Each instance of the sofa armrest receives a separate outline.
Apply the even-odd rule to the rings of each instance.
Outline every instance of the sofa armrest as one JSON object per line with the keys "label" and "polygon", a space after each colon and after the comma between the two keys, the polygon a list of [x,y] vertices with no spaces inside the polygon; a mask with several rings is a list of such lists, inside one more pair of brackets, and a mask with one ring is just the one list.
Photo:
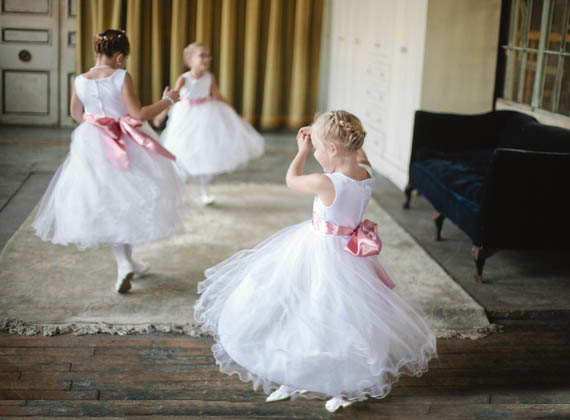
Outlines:
{"label": "sofa armrest", "polygon": [[570,153],[539,152],[515,149],[497,148],[493,154],[483,189],[479,217],[481,245],[487,248],[570,249],[570,219],[568,209],[561,204],[560,195],[567,191],[570,178]]}

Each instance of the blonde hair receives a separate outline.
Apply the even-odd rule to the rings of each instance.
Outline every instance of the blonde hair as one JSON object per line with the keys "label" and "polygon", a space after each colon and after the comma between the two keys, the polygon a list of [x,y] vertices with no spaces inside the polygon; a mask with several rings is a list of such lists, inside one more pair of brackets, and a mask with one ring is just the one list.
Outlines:
{"label": "blonde hair", "polygon": [[333,111],[329,111],[317,116],[312,126],[312,130],[315,130],[318,137],[328,143],[333,142],[348,151],[356,151],[362,147],[366,133],[360,120],[355,115],[343,110],[337,110]]}
{"label": "blonde hair", "polygon": [[184,58],[185,58],[192,55],[196,52],[198,48],[209,48],[204,43],[200,42],[193,42],[184,48],[183,52],[184,54]]}

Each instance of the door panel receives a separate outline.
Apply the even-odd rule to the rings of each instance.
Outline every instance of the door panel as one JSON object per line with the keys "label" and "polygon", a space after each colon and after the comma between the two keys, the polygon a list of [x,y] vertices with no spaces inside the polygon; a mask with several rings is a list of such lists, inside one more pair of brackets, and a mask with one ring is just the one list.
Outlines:
{"label": "door panel", "polygon": [[71,125],[68,109],[69,105],[69,84],[74,72],[75,32],[75,0],[1,0],[0,19],[1,38],[0,44],[0,124],[17,124],[53,126],[58,125]]}
{"label": "door panel", "polygon": [[59,121],[61,126],[72,126],[73,122],[70,115],[69,106],[74,78],[76,33],[76,0],[60,0],[60,51],[60,69],[59,73],[60,93],[60,119]]}

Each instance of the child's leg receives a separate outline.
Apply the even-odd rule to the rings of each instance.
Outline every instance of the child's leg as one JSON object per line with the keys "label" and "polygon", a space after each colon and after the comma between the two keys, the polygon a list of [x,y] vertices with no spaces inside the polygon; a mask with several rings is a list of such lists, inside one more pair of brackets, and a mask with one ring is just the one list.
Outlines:
{"label": "child's leg", "polygon": [[213,178],[209,175],[203,175],[199,177],[200,179],[201,188],[202,200],[205,205],[213,204],[215,200],[215,198],[209,195],[208,186],[209,181]]}
{"label": "child's leg", "polygon": [[205,175],[201,175],[200,178],[201,190],[202,196],[207,196],[208,194],[208,184],[211,178],[211,177]]}
{"label": "child's leg", "polygon": [[150,264],[146,262],[142,261],[137,261],[133,260],[132,255],[132,245],[125,245],[127,258],[131,265],[132,265],[134,274],[134,278],[137,278],[147,273],[150,269]]}
{"label": "child's leg", "polygon": [[134,273],[132,264],[130,260],[130,245],[126,244],[113,244],[112,248],[117,264],[117,269],[118,273],[115,288],[118,293],[126,293],[131,287],[130,281]]}

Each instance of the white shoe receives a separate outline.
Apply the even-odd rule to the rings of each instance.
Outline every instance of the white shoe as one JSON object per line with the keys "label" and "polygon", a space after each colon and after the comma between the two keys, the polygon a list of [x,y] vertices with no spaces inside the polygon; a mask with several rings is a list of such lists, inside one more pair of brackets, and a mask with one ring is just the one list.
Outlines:
{"label": "white shoe", "polygon": [[286,386],[287,385],[281,385],[280,387],[266,398],[266,402],[273,402],[283,400],[290,398],[293,394],[298,393],[304,393],[308,391],[302,390],[295,390],[295,388]]}
{"label": "white shoe", "polygon": [[118,274],[117,281],[115,287],[116,291],[121,294],[128,292],[131,288],[131,280],[134,274],[133,267],[129,265],[126,265],[118,268]]}
{"label": "white shoe", "polygon": [[133,279],[137,279],[146,275],[150,270],[151,265],[146,262],[143,261],[139,262],[133,262]]}
{"label": "white shoe", "polygon": [[215,203],[215,197],[208,195],[202,195],[202,200],[203,204],[207,206],[211,205]]}
{"label": "white shoe", "polygon": [[265,401],[269,403],[270,402],[274,402],[284,400],[290,398],[291,394],[287,392],[282,390],[281,387],[280,388],[271,393],[266,399]]}
{"label": "white shoe", "polygon": [[344,399],[341,397],[333,397],[325,403],[325,407],[327,411],[331,412],[335,412],[341,407],[345,408],[353,404],[353,401],[349,401]]}

